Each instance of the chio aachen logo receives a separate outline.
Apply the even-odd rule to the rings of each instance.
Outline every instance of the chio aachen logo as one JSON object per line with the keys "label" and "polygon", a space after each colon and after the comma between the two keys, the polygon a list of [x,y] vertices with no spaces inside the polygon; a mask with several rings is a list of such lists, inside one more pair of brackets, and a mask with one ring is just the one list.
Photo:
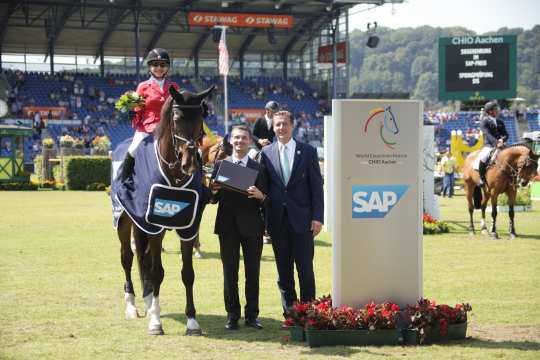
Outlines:
{"label": "chio aachen logo", "polygon": [[409,185],[399,184],[394,185],[356,185],[352,186],[352,218],[384,218],[399,201],[401,197],[405,194],[409,187]]}
{"label": "chio aachen logo", "polygon": [[153,211],[154,215],[165,217],[172,217],[174,216],[189,206],[190,204],[185,202],[181,202],[168,200],[157,198],[155,202]]}
{"label": "chio aachen logo", "polygon": [[387,148],[393,149],[397,142],[393,140],[399,132],[397,121],[395,116],[391,109],[391,106],[388,106],[384,108],[376,108],[371,110],[367,119],[364,126],[364,133],[366,134],[368,130],[368,126],[373,119],[379,119],[379,133],[381,140]]}

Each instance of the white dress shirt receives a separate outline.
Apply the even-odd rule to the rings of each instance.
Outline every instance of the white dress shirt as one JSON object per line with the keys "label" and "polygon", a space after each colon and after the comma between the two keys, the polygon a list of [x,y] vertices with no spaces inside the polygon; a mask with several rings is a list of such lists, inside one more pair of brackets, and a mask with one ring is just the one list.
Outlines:
{"label": "white dress shirt", "polygon": [[[241,159],[239,159],[235,156],[234,152],[231,156],[231,158],[232,162],[241,166],[246,167],[249,157],[247,154]],[[238,163],[239,160],[242,163]]]}

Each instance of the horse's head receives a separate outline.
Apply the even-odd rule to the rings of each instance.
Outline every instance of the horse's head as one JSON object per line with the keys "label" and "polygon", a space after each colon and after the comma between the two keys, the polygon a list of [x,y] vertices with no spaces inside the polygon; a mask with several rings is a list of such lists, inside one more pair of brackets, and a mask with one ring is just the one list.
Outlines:
{"label": "horse's head", "polygon": [[538,173],[538,161],[539,155],[534,154],[534,153],[531,149],[523,147],[524,151],[520,155],[517,161],[518,179],[521,186],[526,186],[530,180],[532,180]]}
{"label": "horse's head", "polygon": [[213,86],[201,92],[196,94],[185,91],[180,93],[172,87],[169,88],[171,96],[167,100],[162,109],[160,126],[157,135],[160,140],[165,137],[169,137],[171,141],[165,141],[174,152],[173,158],[180,163],[181,172],[186,175],[190,175],[197,171],[199,166],[197,159],[197,152],[204,134],[203,129],[203,120],[207,110],[207,106],[205,100],[213,90],[214,86]]}

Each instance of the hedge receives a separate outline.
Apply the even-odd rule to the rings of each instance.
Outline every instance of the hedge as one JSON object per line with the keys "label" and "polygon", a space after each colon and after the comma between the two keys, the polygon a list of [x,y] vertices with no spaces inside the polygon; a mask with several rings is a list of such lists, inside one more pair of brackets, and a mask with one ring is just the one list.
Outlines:
{"label": "hedge", "polygon": [[103,184],[105,187],[110,185],[111,167],[111,159],[107,156],[70,156],[64,158],[64,177],[66,189],[71,190],[87,190],[90,184]]}

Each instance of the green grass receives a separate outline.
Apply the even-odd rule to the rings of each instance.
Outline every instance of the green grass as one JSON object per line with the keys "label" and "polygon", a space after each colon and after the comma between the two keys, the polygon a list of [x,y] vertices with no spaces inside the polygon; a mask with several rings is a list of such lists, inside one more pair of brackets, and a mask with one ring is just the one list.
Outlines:
{"label": "green grass", "polygon": [[[111,224],[110,203],[106,194],[99,192],[0,192],[2,211],[0,225],[0,359],[284,359],[371,358],[466,359],[477,358],[539,359],[540,353],[540,203],[534,203],[535,212],[516,215],[517,232],[522,236],[514,241],[508,241],[507,214],[500,214],[498,223],[502,240],[494,241],[482,235],[470,237],[466,230],[468,216],[463,196],[443,200],[441,206],[443,217],[450,222],[451,234],[424,237],[424,295],[443,303],[471,302],[473,309],[467,341],[424,347],[342,347],[311,349],[300,344],[287,344],[284,331],[280,330],[281,313],[272,248],[265,244],[261,271],[261,320],[265,328],[261,331],[242,328],[236,332],[226,332],[222,290],[222,275],[217,237],[212,234],[215,206],[207,207],[202,228],[203,259],[195,259],[195,299],[199,321],[205,333],[203,337],[185,337],[184,292],[180,277],[179,243],[170,232],[163,243],[167,251],[163,256],[166,276],[160,293],[165,337],[146,336],[147,320],[126,321],[123,317],[123,273],[119,258],[119,244]],[[315,260],[316,264],[317,294],[331,293],[331,243],[328,234],[323,233],[317,241]],[[141,309],[142,301],[139,295],[136,303]],[[138,280],[136,292],[140,295]],[[243,295],[243,280],[240,291]]]}

